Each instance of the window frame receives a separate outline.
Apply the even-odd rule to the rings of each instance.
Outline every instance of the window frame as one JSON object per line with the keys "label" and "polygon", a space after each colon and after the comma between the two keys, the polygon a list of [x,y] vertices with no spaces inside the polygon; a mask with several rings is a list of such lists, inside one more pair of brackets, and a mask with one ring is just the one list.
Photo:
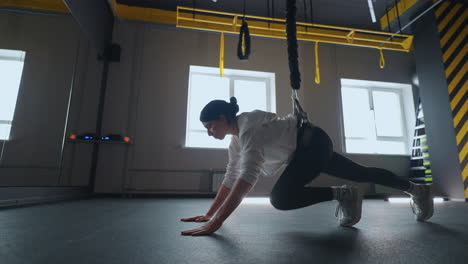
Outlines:
{"label": "window frame", "polygon": [[[234,96],[235,89],[234,84],[236,80],[253,81],[261,81],[265,82],[266,88],[266,111],[272,112],[276,112],[276,101],[275,72],[267,72],[233,69],[224,68],[224,78],[229,78],[229,98]],[[183,148],[192,149],[192,148],[199,149],[214,149],[223,150],[228,148],[226,147],[221,148],[215,147],[203,147],[189,146],[187,145],[188,141],[189,133],[193,132],[207,134],[206,129],[190,129],[190,112],[191,108],[190,103],[190,98],[192,91],[192,78],[193,74],[220,77],[219,68],[202,66],[190,65],[188,86],[187,103],[187,110],[186,121],[185,138]],[[261,76],[254,76],[259,75]]]}
{"label": "window frame", "polygon": [[[383,82],[343,78],[341,80],[340,94],[341,122],[343,144],[342,149],[344,153],[356,155],[377,155],[400,156],[411,156],[411,150],[410,152],[411,144],[410,140],[411,135],[409,129],[411,122],[415,123],[412,117],[408,116],[412,113],[407,113],[409,108],[414,110],[412,91],[408,91],[406,96],[411,96],[411,101],[405,100],[405,93],[404,89],[408,89],[412,86],[410,84],[387,82]],[[357,137],[347,137],[345,131],[345,126],[343,108],[343,95],[342,91],[347,88],[362,89],[367,90],[369,103],[372,112],[374,132],[375,138]],[[377,128],[375,116],[374,98],[372,92],[374,91],[391,92],[397,94],[400,105],[400,119],[402,131],[402,137],[379,136],[377,133]],[[348,153],[346,139],[363,140],[374,140],[378,142],[402,142],[404,145],[405,153],[401,154],[393,154],[373,152],[374,153],[354,152],[349,152]]]}
{"label": "window frame", "polygon": [[[15,108],[14,112],[16,111],[16,106],[18,98],[19,90],[20,90],[24,72],[24,70],[26,62],[26,51],[22,50],[0,49],[0,60],[3,61],[13,61],[22,62],[23,64],[22,66],[20,78],[18,86],[18,90],[15,104]],[[0,136],[0,142],[5,142],[10,141],[12,140],[11,135],[11,130],[13,123],[14,119],[14,115],[15,113],[13,113],[13,115],[12,120],[0,120],[0,124],[5,125],[3,124],[10,125],[10,131],[7,138],[1,138]]]}

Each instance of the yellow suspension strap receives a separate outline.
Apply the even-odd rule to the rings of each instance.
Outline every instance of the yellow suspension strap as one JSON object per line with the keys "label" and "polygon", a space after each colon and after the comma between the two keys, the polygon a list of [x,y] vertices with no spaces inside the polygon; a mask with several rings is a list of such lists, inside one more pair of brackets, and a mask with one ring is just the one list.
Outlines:
{"label": "yellow suspension strap", "polygon": [[220,73],[220,77],[224,77],[224,32],[221,32],[220,41],[220,48],[219,63]]}
{"label": "yellow suspension strap", "polygon": [[385,66],[385,61],[383,53],[382,48],[377,48],[379,49],[380,57],[380,67],[382,70]]}
{"label": "yellow suspension strap", "polygon": [[316,42],[315,45],[315,80],[316,84],[320,84],[320,73],[318,53],[318,46],[319,42]]}

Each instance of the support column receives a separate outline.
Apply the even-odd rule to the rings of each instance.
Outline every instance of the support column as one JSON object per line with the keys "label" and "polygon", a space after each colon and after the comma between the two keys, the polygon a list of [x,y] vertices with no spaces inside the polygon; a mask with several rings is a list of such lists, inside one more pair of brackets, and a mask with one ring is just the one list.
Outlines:
{"label": "support column", "polygon": [[[445,196],[454,199],[465,199],[468,195],[467,188],[468,182],[467,178],[468,174],[466,157],[467,125],[467,111],[466,56],[466,30],[457,28],[457,18],[462,17],[461,27],[466,27],[466,18],[465,11],[450,12],[447,8],[461,4],[461,9],[466,8],[461,3],[454,1],[447,1],[420,19],[413,27],[414,39],[414,51],[416,63],[416,68],[419,80],[419,91],[424,110],[426,127],[433,178],[437,195]],[[459,35],[465,34],[458,46],[455,41],[457,37],[454,33],[459,31]],[[447,55],[447,49],[453,49],[451,56]],[[447,37],[447,33],[451,33],[451,37]]]}

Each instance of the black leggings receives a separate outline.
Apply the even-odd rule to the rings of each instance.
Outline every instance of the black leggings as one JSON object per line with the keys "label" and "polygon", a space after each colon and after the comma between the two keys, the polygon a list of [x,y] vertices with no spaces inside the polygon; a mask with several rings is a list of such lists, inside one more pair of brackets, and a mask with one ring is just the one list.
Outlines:
{"label": "black leggings", "polygon": [[333,196],[331,187],[305,187],[305,185],[318,176],[322,172],[341,178],[357,182],[372,182],[405,191],[409,189],[410,185],[408,180],[401,179],[391,172],[386,169],[366,167],[356,163],[349,159],[333,151],[333,145],[331,140],[324,130],[318,127],[314,127],[307,125],[299,130],[297,147],[294,157],[276,183],[271,193],[270,198],[271,204],[276,208],[282,210],[290,210],[304,207],[321,202],[333,200]]}

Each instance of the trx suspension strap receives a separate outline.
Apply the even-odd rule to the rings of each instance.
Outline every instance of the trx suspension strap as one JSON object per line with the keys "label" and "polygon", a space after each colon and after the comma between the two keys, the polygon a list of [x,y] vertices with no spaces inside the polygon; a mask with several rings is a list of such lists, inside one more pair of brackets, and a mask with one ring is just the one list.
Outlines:
{"label": "trx suspension strap", "polygon": [[220,50],[219,61],[220,77],[224,77],[224,32],[221,32],[220,39]]}
{"label": "trx suspension strap", "polygon": [[241,60],[248,60],[248,58],[250,54],[250,45],[251,47],[250,40],[250,35],[247,22],[245,20],[245,0],[244,1],[244,16],[242,21],[242,25],[240,29],[239,39],[238,43],[237,52],[238,58]]}
{"label": "trx suspension strap", "polygon": [[382,70],[385,66],[385,61],[383,53],[382,48],[379,48],[380,58],[379,63],[380,61],[380,67]]}
{"label": "trx suspension strap", "polygon": [[320,84],[320,74],[319,61],[318,46],[319,42],[316,42],[315,45],[315,76],[315,80],[316,84]]}
{"label": "trx suspension strap", "polygon": [[297,92],[300,88],[300,84],[301,80],[300,75],[298,61],[298,48],[296,34],[296,5],[295,7],[296,0],[287,0],[287,11],[286,24],[287,42],[288,60],[290,72],[290,82],[292,90],[293,112],[297,117],[299,121],[299,126],[302,126],[303,123],[309,122],[306,111],[304,112],[300,104]]}
{"label": "trx suspension strap", "polygon": [[249,32],[248,25],[244,18],[242,22],[242,25],[240,31],[238,46],[237,51],[238,58],[241,60],[248,60],[248,58],[250,54],[250,36]]}

